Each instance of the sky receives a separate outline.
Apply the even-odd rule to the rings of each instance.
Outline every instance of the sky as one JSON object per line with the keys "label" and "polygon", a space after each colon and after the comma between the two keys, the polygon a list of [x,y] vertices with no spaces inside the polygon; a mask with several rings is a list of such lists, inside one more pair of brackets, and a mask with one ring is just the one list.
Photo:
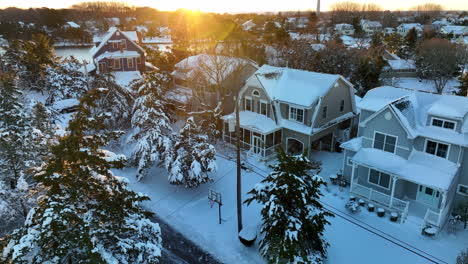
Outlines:
{"label": "sky", "polygon": [[[175,10],[179,8],[193,9],[208,12],[251,12],[274,11],[297,10],[315,10],[317,4],[316,0],[237,0],[233,1],[225,0],[126,0],[116,0],[119,2],[126,2],[133,5],[140,6],[149,6],[161,10]],[[0,0],[0,8],[15,6],[21,8],[38,7],[61,8],[65,8],[79,2],[85,1],[82,0]],[[375,3],[387,10],[406,10],[413,6],[430,2],[430,0],[356,0],[356,2],[363,3]],[[433,0],[432,2],[442,4],[448,10],[468,10],[468,0]],[[337,0],[321,0],[322,11],[326,11],[333,2],[340,2]]]}

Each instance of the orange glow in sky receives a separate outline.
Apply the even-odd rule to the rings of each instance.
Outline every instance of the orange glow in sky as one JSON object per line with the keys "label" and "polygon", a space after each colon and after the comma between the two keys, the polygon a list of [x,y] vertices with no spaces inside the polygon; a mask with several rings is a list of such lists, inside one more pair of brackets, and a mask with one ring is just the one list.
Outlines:
{"label": "orange glow in sky", "polygon": [[[161,10],[175,10],[179,8],[193,9],[208,12],[251,12],[276,11],[315,10],[317,0],[237,0],[234,1],[222,0],[130,0],[126,1],[120,0],[116,2],[126,2],[132,5],[139,6],[149,6]],[[15,6],[21,8],[37,7],[64,8],[83,1],[77,0],[17,0],[13,1],[9,0],[0,0],[0,8]],[[374,3],[378,4],[387,10],[406,10],[413,6],[430,2],[430,0],[395,0],[391,1],[385,0],[356,0],[356,2],[363,3]],[[442,4],[448,10],[468,10],[468,0],[445,0],[443,1],[431,1],[435,3]],[[321,0],[322,11],[326,11],[332,3],[340,1],[334,0]]]}

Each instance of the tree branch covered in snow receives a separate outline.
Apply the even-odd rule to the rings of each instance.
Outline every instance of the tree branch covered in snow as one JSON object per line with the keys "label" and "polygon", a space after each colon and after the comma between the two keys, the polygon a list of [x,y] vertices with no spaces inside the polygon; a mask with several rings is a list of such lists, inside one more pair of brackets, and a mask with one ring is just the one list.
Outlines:
{"label": "tree branch covered in snow", "polygon": [[263,237],[260,243],[261,254],[271,263],[322,263],[326,255],[328,244],[323,238],[324,227],[330,223],[326,218],[334,215],[325,211],[319,201],[322,194],[319,187],[326,184],[318,175],[311,176],[307,174],[309,170],[319,170],[316,163],[311,163],[304,155],[290,157],[282,150],[278,150],[278,164],[272,167],[274,171],[252,189],[249,193],[249,198],[244,202],[248,205],[255,201],[263,205],[261,210],[262,220],[261,233]]}

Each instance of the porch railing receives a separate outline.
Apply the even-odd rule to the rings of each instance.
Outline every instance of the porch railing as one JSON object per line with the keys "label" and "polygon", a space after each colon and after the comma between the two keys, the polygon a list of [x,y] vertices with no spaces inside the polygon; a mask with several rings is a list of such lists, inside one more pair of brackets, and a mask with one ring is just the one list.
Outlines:
{"label": "porch railing", "polygon": [[424,219],[425,223],[428,224],[441,228],[445,222],[448,216],[448,212],[451,206],[451,204],[447,204],[443,210],[441,208],[439,211],[435,211],[432,209],[428,209],[425,214]]}
{"label": "porch railing", "polygon": [[[260,147],[260,151],[261,155],[265,158],[275,154],[276,153],[276,149],[282,144],[280,143],[266,148],[264,144],[263,143]],[[248,151],[252,149],[253,147],[253,145],[245,142],[241,140],[241,148],[246,150]],[[237,137],[233,137],[226,135],[224,135],[224,141],[233,144],[235,144],[237,139],[235,138]]]}
{"label": "porch railing", "polygon": [[351,190],[351,193],[355,194],[367,200],[375,202],[381,205],[390,209],[398,211],[401,215],[401,221],[403,222],[406,218],[408,214],[409,202],[393,197],[390,196],[359,184],[353,182]]}

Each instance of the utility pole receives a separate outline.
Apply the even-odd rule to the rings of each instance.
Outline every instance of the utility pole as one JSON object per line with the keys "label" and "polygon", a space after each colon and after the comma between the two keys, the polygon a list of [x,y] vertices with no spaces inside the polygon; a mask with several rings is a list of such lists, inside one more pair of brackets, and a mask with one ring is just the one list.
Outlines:
{"label": "utility pole", "polygon": [[241,184],[241,170],[240,143],[240,124],[239,111],[240,103],[239,96],[237,96],[236,101],[236,135],[237,143],[236,141],[237,161],[237,212],[238,228],[238,232],[239,234],[243,227],[242,224],[242,196],[241,189],[242,191]]}

